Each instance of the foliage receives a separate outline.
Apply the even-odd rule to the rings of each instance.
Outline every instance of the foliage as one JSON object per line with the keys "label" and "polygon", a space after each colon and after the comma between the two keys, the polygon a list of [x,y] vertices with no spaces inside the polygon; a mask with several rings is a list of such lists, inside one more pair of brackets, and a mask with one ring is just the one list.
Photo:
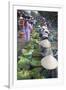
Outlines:
{"label": "foliage", "polygon": [[18,72],[17,73],[17,78],[18,80],[25,79],[30,79],[30,71],[26,70],[23,69],[22,71]]}
{"label": "foliage", "polygon": [[52,26],[57,27],[58,21],[57,23],[58,16],[57,18],[58,14],[57,12],[50,12],[52,13],[45,11],[46,12],[40,11],[39,10],[40,15],[45,17],[47,19],[45,20],[51,21]]}
{"label": "foliage", "polygon": [[45,77],[42,77],[40,72],[42,68],[40,67],[36,67],[38,68],[35,68],[31,70],[31,74],[32,78],[36,79],[40,79]]}
{"label": "foliage", "polygon": [[41,61],[40,63],[41,59],[39,58],[33,57],[30,64],[33,66],[41,66]]}

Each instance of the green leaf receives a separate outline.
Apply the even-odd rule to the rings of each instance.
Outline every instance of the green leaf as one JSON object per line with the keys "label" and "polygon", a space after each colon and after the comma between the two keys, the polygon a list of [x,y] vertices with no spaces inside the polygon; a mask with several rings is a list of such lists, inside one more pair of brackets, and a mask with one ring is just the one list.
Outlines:
{"label": "green leaf", "polygon": [[26,70],[23,69],[22,71],[18,72],[17,73],[17,78],[18,80],[25,79],[30,79],[30,71]]}
{"label": "green leaf", "polygon": [[30,60],[24,57],[21,57],[17,64],[18,66],[17,67],[21,69],[29,69],[30,67]]}
{"label": "green leaf", "polygon": [[31,65],[36,66],[41,66],[41,60],[42,59],[38,58],[35,57],[31,59],[33,60],[29,63],[31,63]]}
{"label": "green leaf", "polygon": [[30,50],[26,50],[22,52],[24,53],[21,53],[25,56],[32,55],[33,50],[32,49]]}
{"label": "green leaf", "polygon": [[31,76],[35,79],[40,79],[42,77],[40,73],[40,72],[42,68],[34,68],[33,70],[32,68],[30,75],[31,73]]}

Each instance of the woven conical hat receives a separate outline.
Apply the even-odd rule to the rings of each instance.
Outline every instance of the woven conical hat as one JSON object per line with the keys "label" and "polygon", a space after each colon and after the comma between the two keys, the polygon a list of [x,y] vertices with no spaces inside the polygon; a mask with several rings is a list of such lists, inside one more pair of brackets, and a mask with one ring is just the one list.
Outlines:
{"label": "woven conical hat", "polygon": [[57,68],[58,64],[57,60],[51,55],[44,57],[41,61],[41,65],[46,69],[50,70],[55,69]]}
{"label": "woven conical hat", "polygon": [[46,48],[50,48],[51,46],[51,44],[48,39],[44,39],[46,40],[42,40],[39,44],[41,46]]}

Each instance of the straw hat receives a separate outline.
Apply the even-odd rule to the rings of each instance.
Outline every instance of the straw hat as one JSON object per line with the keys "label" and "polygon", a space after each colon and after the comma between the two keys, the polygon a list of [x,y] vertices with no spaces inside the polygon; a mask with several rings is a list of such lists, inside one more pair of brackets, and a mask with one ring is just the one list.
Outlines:
{"label": "straw hat", "polygon": [[58,64],[57,60],[51,55],[49,55],[45,57],[41,60],[41,65],[46,69],[50,70],[55,69],[57,68]]}
{"label": "straw hat", "polygon": [[39,44],[41,46],[46,48],[50,48],[51,46],[51,44],[48,39],[44,39],[46,40],[42,40]]}

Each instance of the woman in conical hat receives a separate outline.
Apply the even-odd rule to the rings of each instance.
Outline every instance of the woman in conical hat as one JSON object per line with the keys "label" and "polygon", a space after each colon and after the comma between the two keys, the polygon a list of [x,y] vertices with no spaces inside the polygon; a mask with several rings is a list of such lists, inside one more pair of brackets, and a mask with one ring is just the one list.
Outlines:
{"label": "woman in conical hat", "polygon": [[43,58],[42,57],[41,63],[42,67],[46,70],[47,70],[47,78],[57,78],[58,76],[58,61],[51,55],[49,55],[47,56]]}
{"label": "woman in conical hat", "polygon": [[41,24],[41,28],[40,32],[41,38],[42,40],[47,39],[48,39],[49,32],[46,21],[42,19]]}

